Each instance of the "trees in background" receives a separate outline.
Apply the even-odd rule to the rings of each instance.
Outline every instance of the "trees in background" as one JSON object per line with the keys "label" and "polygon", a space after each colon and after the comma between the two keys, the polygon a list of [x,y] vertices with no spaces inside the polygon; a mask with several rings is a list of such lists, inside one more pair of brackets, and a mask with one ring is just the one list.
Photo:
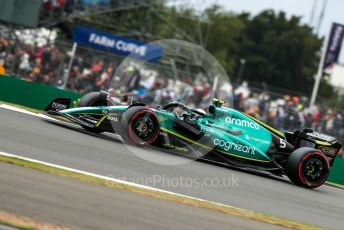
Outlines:
{"label": "trees in background", "polygon": [[[90,26],[116,34],[120,34],[143,40],[150,41],[167,38],[183,39],[202,45],[219,60],[234,82],[238,81],[237,76],[240,65],[240,59],[246,59],[245,69],[242,79],[259,86],[265,84],[309,95],[312,89],[319,60],[320,52],[323,40],[317,37],[309,26],[302,23],[300,17],[293,16],[289,17],[283,12],[275,12],[269,9],[254,16],[247,13],[235,14],[224,10],[218,5],[210,6],[200,13],[190,7],[169,5],[164,0],[160,0],[154,6],[144,7],[131,10],[115,12],[103,15],[94,15],[90,17],[82,17],[72,23]],[[324,79],[320,92],[326,97],[332,97],[336,94]]]}

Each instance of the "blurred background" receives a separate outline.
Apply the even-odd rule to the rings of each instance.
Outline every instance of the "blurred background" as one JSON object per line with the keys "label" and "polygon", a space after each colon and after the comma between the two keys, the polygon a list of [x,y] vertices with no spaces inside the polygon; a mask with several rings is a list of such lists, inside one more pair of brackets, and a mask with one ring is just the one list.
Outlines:
{"label": "blurred background", "polygon": [[[93,91],[110,89],[114,97],[127,93],[134,93],[147,104],[154,103],[163,104],[172,100],[185,102],[195,107],[205,107],[214,95],[219,97],[235,108],[263,120],[281,130],[309,127],[336,136],[344,136],[344,66],[340,64],[343,59],[340,52],[343,37],[341,30],[344,19],[341,10],[344,5],[333,0],[286,1],[282,0],[239,1],[191,0],[13,0],[0,2],[0,7],[9,13],[0,16],[0,71],[15,78],[59,88],[82,94]],[[143,44],[164,39],[179,39],[199,45],[211,53],[223,66],[229,77],[227,82],[222,82],[214,89],[213,81],[198,66],[186,63],[183,58],[175,59],[175,65],[178,70],[178,78],[173,72],[168,58],[158,55],[165,52],[166,47]],[[137,51],[137,57],[118,68],[125,57],[133,50]],[[316,97],[315,104],[311,103],[311,97],[317,77],[319,81],[319,90],[315,92]],[[115,87],[109,87],[113,78],[117,83]],[[144,45],[142,50],[136,49]]]}

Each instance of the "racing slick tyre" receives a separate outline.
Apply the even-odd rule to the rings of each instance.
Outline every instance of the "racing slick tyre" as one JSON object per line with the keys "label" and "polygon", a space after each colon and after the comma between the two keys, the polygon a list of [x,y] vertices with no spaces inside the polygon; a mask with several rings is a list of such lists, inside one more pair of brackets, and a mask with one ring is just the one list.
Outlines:
{"label": "racing slick tyre", "polygon": [[145,107],[141,106],[134,106],[125,111],[123,114],[121,122],[122,130],[121,135],[125,143],[133,144],[138,145],[153,145],[157,140],[159,136],[160,128],[160,121],[158,116],[151,110]]}
{"label": "racing slick tyre", "polygon": [[320,186],[325,183],[329,175],[330,166],[327,157],[321,152],[315,149],[303,147],[292,152],[287,161],[286,168],[286,174],[294,184],[304,187],[309,188],[315,188]]}
{"label": "racing slick tyre", "polygon": [[[77,106],[78,107],[90,107],[103,106],[107,106],[107,103],[106,98],[102,97],[100,92],[92,92],[85,94],[80,100]],[[83,125],[80,125],[86,130],[95,133],[102,133],[103,131],[103,130],[95,128],[91,128]]]}

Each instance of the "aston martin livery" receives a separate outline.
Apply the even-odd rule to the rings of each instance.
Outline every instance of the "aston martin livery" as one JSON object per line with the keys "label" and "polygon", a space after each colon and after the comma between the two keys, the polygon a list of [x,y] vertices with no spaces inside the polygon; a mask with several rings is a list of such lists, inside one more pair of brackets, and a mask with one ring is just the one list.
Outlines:
{"label": "aston martin livery", "polygon": [[308,128],[298,131],[282,133],[257,119],[239,111],[223,106],[223,101],[215,98],[206,111],[191,108],[179,102],[171,102],[164,106],[150,107],[143,104],[133,102],[126,105],[112,99],[108,92],[91,92],[82,97],[76,108],[70,108],[71,99],[65,98],[58,98],[52,101],[46,108],[47,114],[57,117],[62,117],[81,126],[88,131],[96,133],[107,132],[118,133],[127,144],[144,146],[161,149],[167,152],[197,159],[201,159],[246,169],[264,171],[281,176],[286,174],[294,184],[309,188],[314,188],[320,186],[326,182],[330,169],[341,146],[336,138],[316,132]]}

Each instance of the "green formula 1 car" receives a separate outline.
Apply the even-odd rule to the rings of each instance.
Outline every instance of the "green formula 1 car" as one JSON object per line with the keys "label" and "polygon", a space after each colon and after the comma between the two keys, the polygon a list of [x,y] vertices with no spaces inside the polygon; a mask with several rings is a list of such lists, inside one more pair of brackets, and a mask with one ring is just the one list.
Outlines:
{"label": "green formula 1 car", "polygon": [[95,133],[108,132],[114,132],[120,135],[125,142],[136,145],[149,145],[155,148],[161,148],[165,151],[170,151],[176,154],[208,160],[241,168],[266,171],[279,175],[287,175],[294,184],[309,188],[315,188],[325,183],[328,177],[330,169],[341,146],[336,138],[316,132],[306,128],[300,131],[282,133],[262,122],[248,115],[230,108],[223,107],[223,101],[216,99],[209,107],[207,112],[190,108],[179,102],[172,102],[162,107],[151,108],[139,103],[133,103],[129,105],[116,105],[107,92],[93,92],[82,97],[77,108],[68,109],[72,100],[65,98],[57,98],[48,105],[46,109],[48,114],[65,118],[80,125],[87,130]]}

